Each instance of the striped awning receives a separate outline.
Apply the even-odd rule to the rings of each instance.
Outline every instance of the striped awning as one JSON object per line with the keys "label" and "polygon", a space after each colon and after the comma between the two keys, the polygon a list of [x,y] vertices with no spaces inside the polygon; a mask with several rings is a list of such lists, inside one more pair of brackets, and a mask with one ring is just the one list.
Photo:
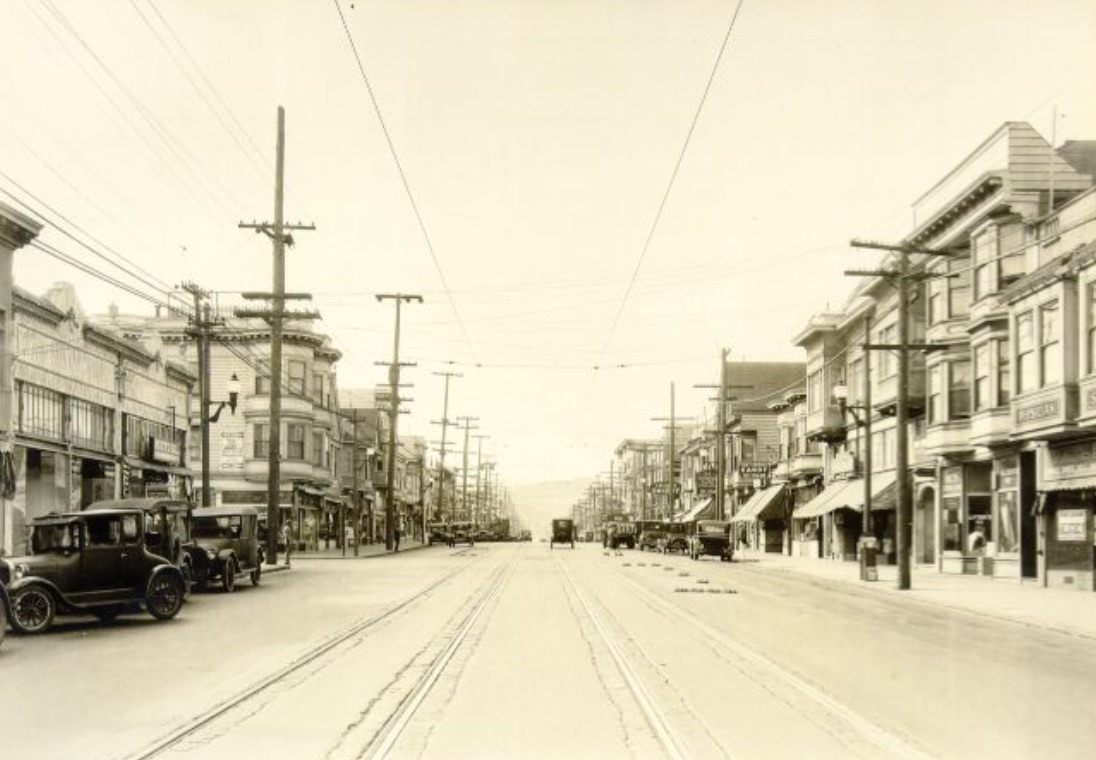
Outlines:
{"label": "striped awning", "polygon": [[[859,512],[864,510],[864,480],[858,478],[831,484],[812,500],[797,508],[793,515],[793,519],[804,519],[818,516],[840,508],[847,508]],[[871,503],[872,511],[896,509],[896,472],[890,471],[873,475],[871,484],[873,492]]]}
{"label": "striped awning", "polygon": [[737,513],[731,518],[731,522],[747,522],[760,518],[763,512],[783,494],[785,488],[785,484],[779,484],[757,491]]}

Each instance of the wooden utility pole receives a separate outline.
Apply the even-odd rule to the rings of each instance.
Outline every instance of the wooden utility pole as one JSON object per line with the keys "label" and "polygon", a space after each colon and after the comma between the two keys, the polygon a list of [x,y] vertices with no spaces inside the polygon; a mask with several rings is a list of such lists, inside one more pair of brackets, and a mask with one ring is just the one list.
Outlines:
{"label": "wooden utility pole", "polygon": [[190,281],[180,284],[181,289],[191,294],[193,298],[193,315],[187,332],[196,339],[199,367],[199,397],[201,464],[201,505],[208,508],[212,503],[210,480],[210,422],[209,418],[210,396],[210,348],[212,323],[208,303],[203,307],[203,300],[208,298],[209,293]]}
{"label": "wooden utility pole", "polygon": [[[285,300],[291,297],[302,297],[302,294],[285,294],[285,247],[294,243],[291,230],[315,230],[315,225],[285,224],[284,216],[285,111],[280,105],[277,112],[277,131],[274,221],[270,223],[239,223],[239,228],[252,229],[271,238],[273,242],[273,271],[274,291],[269,294],[243,294],[247,297],[271,299],[272,309],[261,312],[238,311],[236,316],[259,316],[267,319],[271,327],[270,430],[268,463],[267,540],[266,555],[268,562],[275,563],[277,559],[277,540],[280,530],[280,480],[281,414],[281,362],[283,321],[286,317]],[[318,318],[318,314],[306,314],[294,313],[293,319]]]}
{"label": "wooden utility pole", "polygon": [[467,477],[468,479],[468,443],[470,430],[476,429],[469,424],[479,419],[477,417],[459,416],[457,421],[463,423],[464,431],[462,462],[462,491],[461,502],[464,519],[469,519],[469,513],[467,500],[468,490]]}
{"label": "wooden utility pole", "polygon": [[670,394],[670,418],[660,417],[650,418],[654,421],[669,421],[669,486],[667,519],[672,519],[674,512],[674,502],[677,488],[676,479],[676,432],[677,422],[693,418],[680,418],[676,417],[675,401],[676,397],[675,384],[671,381]]}
{"label": "wooden utility pole", "polygon": [[477,443],[476,481],[475,486],[474,515],[473,522],[478,523],[478,516],[482,513],[481,502],[481,470],[483,465],[482,460],[482,441],[490,436],[484,435],[476,435]]}
{"label": "wooden utility pole", "polygon": [[[909,408],[909,350],[933,350],[940,347],[929,344],[914,344],[909,341],[909,284],[911,280],[931,279],[931,275],[911,274],[909,256],[915,253],[931,256],[952,257],[954,253],[905,245],[898,245],[854,240],[849,244],[853,247],[887,251],[897,254],[897,269],[845,271],[848,275],[881,277],[895,282],[897,290],[897,344],[865,344],[865,351],[880,350],[898,352],[898,368],[896,408],[896,528],[898,572],[897,589],[908,591],[911,587],[912,510],[908,462],[909,434],[908,430]],[[866,499],[865,509],[870,519],[870,506]],[[870,440],[865,444],[870,448]]]}
{"label": "wooden utility pole", "polygon": [[393,359],[389,367],[389,378],[391,389],[391,402],[389,410],[390,423],[389,434],[388,467],[386,475],[386,501],[385,505],[386,525],[386,549],[390,551],[394,548],[394,535],[396,519],[394,481],[396,458],[397,431],[400,399],[399,392],[400,370],[402,366],[416,366],[412,363],[401,364],[399,360],[399,351],[401,328],[401,307],[404,302],[424,302],[421,295],[395,294],[377,294],[376,299],[380,302],[391,299],[396,305]]}
{"label": "wooden utility pole", "polygon": [[433,374],[445,377],[445,383],[442,420],[438,424],[442,425],[442,433],[440,447],[440,455],[438,465],[438,486],[436,494],[436,501],[438,508],[444,510],[444,465],[446,450],[446,438],[448,424],[449,382],[451,377],[462,377],[461,373],[447,372]]}

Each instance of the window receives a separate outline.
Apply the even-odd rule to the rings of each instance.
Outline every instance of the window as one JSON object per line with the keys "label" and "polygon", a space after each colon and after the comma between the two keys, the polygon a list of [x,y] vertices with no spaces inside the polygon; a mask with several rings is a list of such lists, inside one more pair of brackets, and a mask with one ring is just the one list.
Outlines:
{"label": "window", "polygon": [[291,360],[287,362],[288,372],[288,385],[287,390],[289,394],[304,396],[306,392],[305,383],[306,366],[304,361]]}
{"label": "window", "polygon": [[296,424],[292,423],[287,425],[287,440],[286,455],[287,459],[296,460],[305,460],[305,452],[306,428],[305,424]]}
{"label": "window", "polygon": [[[878,380],[884,380],[897,375],[897,363],[895,354],[891,351],[880,351],[878,354],[879,361],[877,362],[878,372]],[[881,344],[895,344],[897,341],[897,324],[892,324],[882,328],[877,333],[877,342]]]}
{"label": "window", "polygon": [[930,279],[927,284],[928,296],[928,319],[930,325],[938,324],[947,318],[944,308],[945,302],[944,295],[946,291],[947,279]]}
{"label": "window", "polygon": [[253,426],[254,457],[258,459],[266,458],[269,456],[270,446],[269,425],[265,424],[257,424]]}
{"label": "window", "polygon": [[943,370],[943,365],[936,365],[929,368],[928,373],[928,420],[929,424],[936,424],[944,420],[942,404]]}
{"label": "window", "polygon": [[994,277],[995,267],[998,250],[997,227],[990,227],[975,238],[973,246],[974,270],[974,300],[976,301],[995,291],[997,285]]}
{"label": "window", "polygon": [[1025,273],[1026,267],[1025,250],[1023,238],[1024,234],[1024,225],[1015,224],[1000,230],[998,249],[998,271],[999,289],[1004,289],[1022,277]]}
{"label": "window", "polygon": [[873,432],[871,441],[872,449],[872,472],[890,469],[894,467],[896,455],[896,430],[891,428],[877,432]]}
{"label": "window", "polygon": [[269,395],[271,391],[271,379],[269,375],[259,374],[255,376],[255,395]]}
{"label": "window", "polygon": [[325,452],[324,439],[323,433],[313,433],[312,438],[312,457],[311,461],[314,466],[323,467],[325,463],[324,456]]}
{"label": "window", "polygon": [[949,292],[949,318],[954,319],[968,317],[971,300],[971,273],[968,260],[951,259],[949,269],[954,278],[947,280]]}
{"label": "window", "polygon": [[949,419],[955,420],[969,418],[971,410],[971,364],[969,360],[959,360],[950,362],[949,407]]}
{"label": "window", "polygon": [[312,385],[313,395],[313,400],[316,406],[324,407],[324,378],[322,374],[318,373],[313,373],[313,381]]}
{"label": "window", "polygon": [[79,399],[70,399],[71,439],[74,444],[85,448],[112,451],[114,429],[112,409]]}
{"label": "window", "polygon": [[861,401],[864,377],[864,359],[857,359],[850,362],[848,366],[848,378],[846,383],[847,391],[847,402],[850,404],[855,404]]}
{"label": "window", "polygon": [[822,390],[823,382],[823,375],[821,369],[810,374],[808,378],[808,408],[810,412],[817,412],[823,410],[823,394]]}
{"label": "window", "polygon": [[64,436],[64,397],[60,393],[37,386],[20,382],[19,387],[19,432],[26,434],[62,440]]}
{"label": "window", "polygon": [[1034,329],[1034,320],[1033,313],[1029,311],[1018,315],[1016,320],[1017,338],[1017,392],[1021,394],[1038,388],[1037,369],[1035,362]]}
{"label": "window", "polygon": [[996,340],[997,362],[997,406],[1004,406],[1009,404],[1011,396],[1010,352],[1008,340]]}
{"label": "window", "polygon": [[1042,387],[1060,383],[1063,375],[1059,312],[1059,305],[1057,300],[1041,305],[1039,310],[1040,322],[1040,378]]}
{"label": "window", "polygon": [[990,350],[991,342],[986,342],[974,348],[974,410],[979,411],[991,408],[992,400],[990,393]]}
{"label": "window", "polygon": [[1087,321],[1088,341],[1088,357],[1087,364],[1088,374],[1096,374],[1096,284],[1090,284],[1087,288],[1087,313],[1086,317]]}

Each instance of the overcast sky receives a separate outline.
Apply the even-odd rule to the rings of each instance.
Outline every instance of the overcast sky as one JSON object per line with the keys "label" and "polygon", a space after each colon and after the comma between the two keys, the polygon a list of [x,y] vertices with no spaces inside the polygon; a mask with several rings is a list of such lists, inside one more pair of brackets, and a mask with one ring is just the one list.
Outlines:
{"label": "overcast sky", "polygon": [[[476,416],[485,451],[508,483],[559,480],[607,472],[614,446],[625,437],[656,437],[676,382],[678,415],[698,415],[707,393],[692,386],[717,379],[720,347],[745,360],[803,360],[790,340],[813,313],[842,303],[851,285],[842,270],[872,263],[847,247],[850,237],[898,238],[910,230],[911,203],[1005,121],[1028,121],[1049,140],[1054,106],[1058,108],[1057,139],[1096,139],[1096,2],[747,0],[739,7],[735,0],[298,0],[7,0],[1,4],[0,201],[27,204],[48,223],[41,240],[146,293],[190,280],[222,293],[271,289],[271,244],[236,223],[273,218],[276,108],[286,108],[286,217],[316,224],[288,254],[287,289],[313,293],[322,329],[345,354],[337,369],[342,388],[383,383],[392,348],[393,306],[375,302],[375,293],[420,293],[426,302],[404,308],[402,358],[419,365],[405,372],[413,399],[400,431],[438,441],[442,406],[441,371],[453,370],[449,416]],[[76,282],[85,311],[152,311],[150,303],[28,248],[17,255],[16,284],[39,294],[57,280]],[[388,132],[383,131],[349,39],[353,40]],[[141,281],[104,262],[123,255]]]}

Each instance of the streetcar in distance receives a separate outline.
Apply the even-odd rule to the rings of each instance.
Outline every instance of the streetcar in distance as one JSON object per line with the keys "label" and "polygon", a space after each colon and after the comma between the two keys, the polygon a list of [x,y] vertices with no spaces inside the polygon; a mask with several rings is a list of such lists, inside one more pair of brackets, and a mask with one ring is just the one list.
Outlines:
{"label": "streetcar in distance", "polygon": [[552,549],[556,543],[567,544],[573,549],[575,537],[574,520],[565,518],[552,519],[551,528],[550,549]]}

